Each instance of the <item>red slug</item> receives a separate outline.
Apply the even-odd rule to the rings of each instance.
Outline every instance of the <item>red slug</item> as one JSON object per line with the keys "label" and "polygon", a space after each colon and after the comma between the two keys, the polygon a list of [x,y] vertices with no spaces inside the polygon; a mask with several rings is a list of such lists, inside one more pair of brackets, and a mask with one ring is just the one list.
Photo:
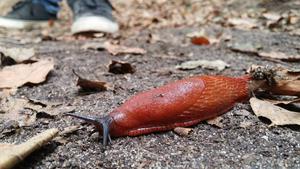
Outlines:
{"label": "red slug", "polygon": [[103,136],[103,144],[106,145],[108,141],[111,141],[110,136],[118,137],[121,136],[135,136],[154,132],[171,130],[176,127],[185,127],[197,124],[201,121],[215,117],[227,111],[233,107],[235,103],[245,101],[249,98],[250,92],[250,76],[244,76],[236,78],[220,76],[196,76],[176,81],[151,90],[139,93],[128,100],[109,114],[103,118],[83,116],[71,113],[66,114],[94,124]]}

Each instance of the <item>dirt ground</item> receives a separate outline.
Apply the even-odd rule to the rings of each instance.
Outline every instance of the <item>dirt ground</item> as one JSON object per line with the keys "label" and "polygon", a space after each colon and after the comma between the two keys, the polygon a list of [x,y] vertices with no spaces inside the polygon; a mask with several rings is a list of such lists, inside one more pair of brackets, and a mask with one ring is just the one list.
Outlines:
{"label": "dirt ground", "polygon": [[[276,30],[255,29],[245,30],[212,22],[201,26],[193,23],[183,23],[178,25],[151,27],[136,29],[125,28],[119,33],[124,35],[110,36],[103,38],[68,40],[67,38],[60,40],[43,40],[39,43],[29,42],[25,44],[6,35],[0,38],[2,46],[18,46],[34,47],[39,58],[52,57],[55,61],[55,68],[48,76],[47,81],[38,85],[21,87],[14,96],[15,98],[26,97],[32,99],[50,102],[59,102],[65,105],[71,105],[76,107],[76,112],[80,114],[104,116],[131,96],[138,92],[162,85],[175,80],[190,76],[203,74],[237,76],[245,74],[246,70],[253,64],[299,68],[299,62],[288,62],[260,57],[255,53],[231,50],[230,46],[235,43],[242,44],[249,43],[258,44],[265,49],[300,54],[300,36],[291,34],[289,30],[285,30],[281,27]],[[31,155],[15,168],[175,168],[300,168],[300,138],[299,127],[295,126],[277,127],[279,126],[269,127],[267,121],[258,118],[254,115],[249,102],[237,104],[232,110],[222,116],[222,127],[217,127],[203,122],[193,127],[193,131],[186,137],[181,137],[172,131],[133,137],[114,138],[111,145],[104,147],[94,127],[79,120],[60,115],[53,117],[39,117],[33,125],[20,128],[1,138],[1,142],[19,143],[46,129],[55,127],[61,130],[69,126],[79,124],[84,127],[65,137],[65,143],[53,141]],[[123,45],[143,48],[148,52],[143,55],[124,54],[113,56],[104,50],[84,50],[80,47],[89,42],[98,42],[102,40],[117,40]],[[102,80],[114,84],[114,90],[88,94],[79,93],[76,84],[77,77],[72,73],[73,69],[85,78]],[[231,36],[230,40],[223,40],[219,43],[206,46],[193,45],[186,35],[204,28],[212,33],[223,32]],[[186,71],[176,69],[175,66],[183,62],[198,59],[214,60],[221,59],[231,66],[221,71],[199,68]],[[124,61],[132,64],[136,68],[136,73],[116,75],[108,72],[107,66],[112,60]],[[293,9],[289,1],[279,2],[260,1],[255,4],[256,9],[262,7],[272,9],[281,5],[280,11]],[[229,9],[233,8],[237,11],[250,7],[236,2],[225,7]],[[2,121],[1,132],[12,126],[10,122]],[[31,37],[32,33],[22,33],[17,36],[25,38]],[[149,35],[160,37],[154,42],[150,42]],[[122,5],[116,3],[117,9],[121,9]]]}

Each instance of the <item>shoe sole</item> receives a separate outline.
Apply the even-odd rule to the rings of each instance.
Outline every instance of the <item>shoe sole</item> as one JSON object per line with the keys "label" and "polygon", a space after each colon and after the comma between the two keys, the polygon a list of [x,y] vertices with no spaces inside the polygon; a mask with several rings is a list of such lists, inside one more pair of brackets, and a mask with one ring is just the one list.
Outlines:
{"label": "shoe sole", "polygon": [[118,31],[119,29],[119,27],[117,23],[110,20],[104,17],[98,16],[82,16],[75,20],[75,21],[72,25],[71,30],[72,34],[75,34],[87,32],[97,32],[110,33],[114,33]]}
{"label": "shoe sole", "polygon": [[48,25],[48,21],[40,21],[24,20],[12,19],[1,17],[0,18],[0,27],[16,29],[26,29],[36,27],[40,27]]}

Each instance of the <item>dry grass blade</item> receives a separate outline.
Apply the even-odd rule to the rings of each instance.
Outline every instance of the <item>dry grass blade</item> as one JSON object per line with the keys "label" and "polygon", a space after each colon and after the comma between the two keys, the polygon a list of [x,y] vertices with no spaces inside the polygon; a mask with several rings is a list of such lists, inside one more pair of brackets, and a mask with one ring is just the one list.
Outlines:
{"label": "dry grass blade", "polygon": [[33,137],[24,143],[18,145],[14,145],[4,146],[0,146],[1,151],[0,158],[0,168],[3,169],[7,169],[11,168],[29,155],[34,151],[42,147],[43,145],[51,140],[58,134],[59,130],[55,128],[53,128],[45,131]]}

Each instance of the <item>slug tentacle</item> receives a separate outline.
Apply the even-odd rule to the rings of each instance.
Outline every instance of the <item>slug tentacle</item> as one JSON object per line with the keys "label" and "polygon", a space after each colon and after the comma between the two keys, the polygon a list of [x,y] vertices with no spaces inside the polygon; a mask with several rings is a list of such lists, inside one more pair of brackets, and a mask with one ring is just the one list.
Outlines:
{"label": "slug tentacle", "polygon": [[[109,132],[111,121],[112,123],[112,118],[110,116],[106,116],[102,118],[88,116],[84,116],[72,113],[65,113],[65,115],[70,116],[86,121],[86,122],[94,124],[96,127],[97,128],[102,128],[103,144],[105,147],[109,141],[109,143],[111,142],[110,131]],[[101,134],[101,130],[99,130],[100,135]]]}

